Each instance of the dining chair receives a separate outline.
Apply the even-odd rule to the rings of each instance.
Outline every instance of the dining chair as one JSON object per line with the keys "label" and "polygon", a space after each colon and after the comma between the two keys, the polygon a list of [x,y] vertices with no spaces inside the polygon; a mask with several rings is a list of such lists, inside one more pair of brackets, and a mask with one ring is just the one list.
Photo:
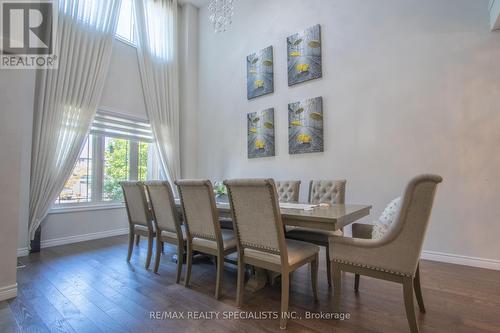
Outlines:
{"label": "dining chair", "polygon": [[395,221],[387,232],[379,239],[364,239],[335,236],[330,237],[330,257],[332,258],[334,290],[334,311],[339,311],[341,290],[341,271],[364,275],[376,278],[399,283],[403,285],[403,294],[407,319],[412,333],[418,332],[414,308],[414,290],[421,313],[425,311],[420,285],[419,276],[419,261],[425,234],[429,220],[437,186],[443,180],[439,175],[421,175],[412,179],[406,187],[398,214]]}
{"label": "dining chair", "polygon": [[152,253],[153,239],[156,234],[152,223],[153,218],[147,200],[145,186],[143,182],[133,181],[124,181],[120,183],[123,191],[129,223],[129,239],[127,261],[130,261],[134,244],[134,234],[138,237],[142,235],[148,238],[147,253],[145,268],[148,269],[151,261]]}
{"label": "dining chair", "polygon": [[182,267],[183,263],[184,245],[186,239],[186,235],[184,227],[180,222],[179,215],[177,210],[171,185],[169,181],[148,181],[145,182],[156,232],[156,247],[154,271],[156,273],[158,272],[163,242],[169,243],[177,246],[177,260],[176,283],[180,281]]}
{"label": "dining chair", "polygon": [[175,182],[177,186],[181,201],[184,218],[187,247],[187,268],[185,280],[185,286],[189,286],[192,264],[192,255],[194,250],[203,253],[216,257],[217,271],[215,296],[218,300],[221,297],[224,262],[224,257],[236,251],[236,238],[233,230],[225,229],[221,229],[220,227],[214,194],[212,184],[209,180],[179,180]]}
{"label": "dining chair", "polygon": [[235,231],[237,236],[238,256],[237,307],[242,307],[244,288],[244,273],[246,264],[272,271],[281,274],[281,313],[280,328],[286,328],[289,299],[290,273],[294,271],[305,264],[310,263],[312,287],[315,300],[317,300],[317,280],[319,247],[313,244],[284,238],[284,231],[275,184],[272,179],[243,179],[239,180],[227,180],[223,183],[228,187],[229,198]]}
{"label": "dining chair", "polygon": [[292,181],[288,180],[283,181],[276,181],[275,183],[279,202],[299,202],[299,197],[300,187],[301,181],[299,180]]}
{"label": "dining chair", "polygon": [[[346,180],[311,180],[309,187],[309,204],[316,204],[326,203],[330,204],[345,204],[345,196]],[[288,238],[313,243],[317,245],[324,246],[326,249],[326,261],[328,285],[331,286],[331,278],[332,280],[329,250],[329,238],[330,236],[342,234],[342,230],[334,231],[328,231],[298,227],[287,229],[286,238]]]}

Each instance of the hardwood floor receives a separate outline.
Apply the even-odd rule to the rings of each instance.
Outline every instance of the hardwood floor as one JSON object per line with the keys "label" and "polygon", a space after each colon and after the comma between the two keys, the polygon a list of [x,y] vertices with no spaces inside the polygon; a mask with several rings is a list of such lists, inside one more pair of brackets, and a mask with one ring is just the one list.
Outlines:
{"label": "hardwood floor", "polygon": [[[279,332],[279,320],[233,319],[151,319],[151,312],[180,311],[187,317],[189,311],[220,311],[220,316],[235,313],[236,267],[227,264],[224,273],[224,295],[220,301],[214,299],[216,268],[208,258],[196,260],[193,266],[190,290],[175,282],[175,265],[170,259],[176,250],[166,245],[158,275],[143,267],[146,255],[145,241],[141,240],[140,247],[135,249],[130,263],[126,262],[127,236],[119,236],[103,239],[44,249],[41,253],[21,258],[26,267],[18,270],[19,296],[12,301],[0,303],[0,332],[82,332],[258,332]],[[354,275],[344,273],[342,284],[343,291],[341,309],[351,315],[349,320],[304,319],[306,310],[315,313],[332,311],[331,290],[327,286],[325,266],[320,264],[319,281],[319,303],[314,303],[307,266],[300,269],[291,278],[290,309],[304,318],[288,320],[288,332],[409,332],[405,314],[401,286],[388,282],[362,277],[358,295],[353,292]],[[500,272],[426,261],[422,261],[421,268],[423,294],[427,313],[417,315],[421,332],[500,332]],[[245,293],[243,312],[247,316],[259,311],[280,311],[280,288],[270,286],[256,293]],[[324,251],[319,263],[324,264]]]}

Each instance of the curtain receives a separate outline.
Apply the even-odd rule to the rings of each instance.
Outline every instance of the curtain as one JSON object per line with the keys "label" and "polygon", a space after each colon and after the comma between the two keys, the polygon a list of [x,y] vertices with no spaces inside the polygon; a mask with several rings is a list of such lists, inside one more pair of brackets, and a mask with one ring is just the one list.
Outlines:
{"label": "curtain", "polygon": [[179,139],[178,70],[177,47],[177,0],[135,0],[135,9],[138,34],[138,55],[142,86],[145,99],[146,111],[153,130],[157,148],[162,166],[169,180],[174,182],[180,175]]}
{"label": "curtain", "polygon": [[57,31],[58,69],[38,70],[36,77],[33,134],[29,206],[29,234],[32,241],[38,227],[57,197],[71,173],[83,145],[99,101],[109,65],[113,38],[115,32],[121,0],[59,0],[58,26]]}

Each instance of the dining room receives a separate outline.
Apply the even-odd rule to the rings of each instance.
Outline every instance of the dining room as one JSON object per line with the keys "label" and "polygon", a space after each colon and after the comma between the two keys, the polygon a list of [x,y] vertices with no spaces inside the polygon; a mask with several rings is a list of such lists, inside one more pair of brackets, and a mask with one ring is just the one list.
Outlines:
{"label": "dining room", "polygon": [[0,332],[425,332],[500,332],[500,209],[498,204],[500,159],[500,0],[42,0],[24,1],[0,0],[0,185]]}

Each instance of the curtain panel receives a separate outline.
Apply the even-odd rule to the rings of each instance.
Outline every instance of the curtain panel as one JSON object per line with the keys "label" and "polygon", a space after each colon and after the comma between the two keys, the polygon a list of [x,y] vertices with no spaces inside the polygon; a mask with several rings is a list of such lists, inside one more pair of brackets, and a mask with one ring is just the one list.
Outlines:
{"label": "curtain panel", "polygon": [[116,28],[121,0],[59,0],[58,26],[57,31],[58,69],[38,70],[36,78],[30,185],[29,210],[29,230],[30,240],[33,240],[36,231],[70,175],[84,142],[100,99],[109,65],[112,48],[112,42]]}
{"label": "curtain panel", "polygon": [[177,40],[177,0],[134,0],[138,35],[138,44],[137,48],[142,86],[145,99],[146,111],[154,133],[157,148],[162,166],[169,180],[174,181],[180,177],[179,128],[179,102]]}

